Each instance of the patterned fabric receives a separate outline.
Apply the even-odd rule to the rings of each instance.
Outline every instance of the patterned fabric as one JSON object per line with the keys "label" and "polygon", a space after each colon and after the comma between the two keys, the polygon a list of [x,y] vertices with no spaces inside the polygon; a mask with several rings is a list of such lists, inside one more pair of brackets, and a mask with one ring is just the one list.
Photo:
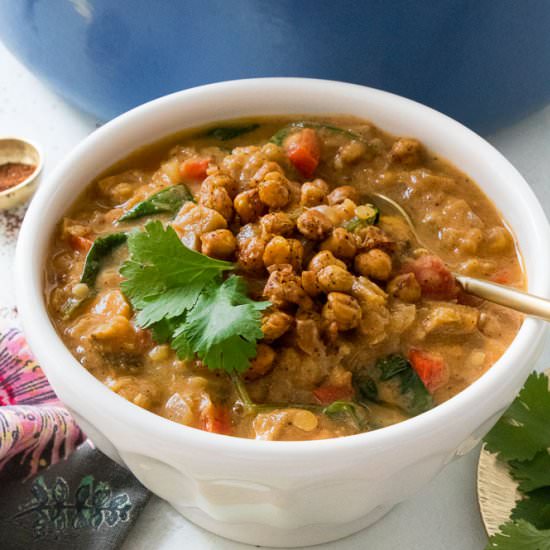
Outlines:
{"label": "patterned fabric", "polygon": [[0,332],[0,484],[2,497],[0,501],[0,549],[5,550],[74,550],[106,550],[118,548],[149,497],[149,492],[126,470],[99,452],[85,436],[53,392],[42,370],[36,363],[21,332],[13,327]]}
{"label": "patterned fabric", "polygon": [[[83,434],[69,414],[60,404],[41,369],[34,360],[23,335],[14,327],[0,335],[0,482],[9,474],[9,478],[18,477],[27,478],[35,474],[41,468],[68,457],[83,440]],[[10,462],[10,469],[6,468]]]}

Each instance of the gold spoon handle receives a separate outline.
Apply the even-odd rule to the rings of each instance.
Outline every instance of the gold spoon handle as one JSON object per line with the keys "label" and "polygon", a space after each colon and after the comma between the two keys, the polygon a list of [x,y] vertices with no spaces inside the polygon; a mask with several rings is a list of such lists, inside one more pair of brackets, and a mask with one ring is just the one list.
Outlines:
{"label": "gold spoon handle", "polygon": [[550,300],[546,299],[499,284],[457,274],[453,275],[465,291],[471,294],[487,300],[510,308],[523,313],[540,318],[550,322]]}

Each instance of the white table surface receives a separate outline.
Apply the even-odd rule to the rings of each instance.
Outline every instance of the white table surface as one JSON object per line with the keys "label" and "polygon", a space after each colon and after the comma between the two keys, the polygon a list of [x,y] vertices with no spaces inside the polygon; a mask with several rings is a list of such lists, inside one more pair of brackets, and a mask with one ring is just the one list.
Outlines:
{"label": "white table surface", "polygon": [[[314,548],[336,550],[368,549],[379,550],[478,550],[484,547],[487,539],[481,523],[477,504],[475,479],[478,450],[474,451],[450,465],[431,483],[412,499],[398,506],[379,522],[366,530],[340,541]],[[47,176],[69,150],[96,128],[97,121],[68,105],[29,73],[0,43],[0,135],[23,135],[42,145],[45,155],[44,177]],[[160,499],[153,497],[125,542],[123,550],[157,550],[196,549],[247,550],[249,546],[231,542],[211,534],[188,522]],[[547,182],[550,177],[550,106],[514,125],[488,138],[519,170],[531,184],[546,210],[550,215],[550,186]],[[7,226],[23,213],[19,210],[8,214],[0,214],[0,317],[14,317],[14,299],[11,266],[16,238],[7,231]],[[550,347],[548,344],[539,363],[540,368],[550,366]]]}

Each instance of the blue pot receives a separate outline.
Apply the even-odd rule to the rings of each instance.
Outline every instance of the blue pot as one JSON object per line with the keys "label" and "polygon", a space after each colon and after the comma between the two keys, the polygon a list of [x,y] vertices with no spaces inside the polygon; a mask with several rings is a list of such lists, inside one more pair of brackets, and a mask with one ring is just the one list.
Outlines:
{"label": "blue pot", "polygon": [[420,101],[442,111],[479,131],[490,131],[540,107],[550,98],[550,4],[545,0],[403,0],[399,3],[386,0],[232,0],[0,0],[0,37],[16,56],[69,100],[102,119],[108,119],[140,103],[177,90],[214,81],[259,76],[306,76],[349,81],[385,89]]}

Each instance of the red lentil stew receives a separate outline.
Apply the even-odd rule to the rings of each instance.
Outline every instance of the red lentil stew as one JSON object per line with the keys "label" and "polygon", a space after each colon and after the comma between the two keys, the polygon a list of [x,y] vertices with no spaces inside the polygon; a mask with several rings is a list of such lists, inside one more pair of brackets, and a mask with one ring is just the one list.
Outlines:
{"label": "red lentil stew", "polygon": [[[134,404],[179,423],[217,433],[266,440],[307,440],[350,435],[387,426],[428,410],[457,394],[488,370],[511,343],[523,320],[519,314],[464,294],[450,272],[454,271],[524,288],[525,281],[514,239],[494,206],[470,178],[412,138],[391,136],[365,121],[349,117],[268,117],[251,120],[238,120],[187,131],[133,153],[89,185],[58,225],[46,268],[46,295],[50,316],[63,340],[80,363],[105,385]],[[375,192],[383,193],[400,203],[412,216],[426,249],[420,247],[401,216],[376,206]]]}

